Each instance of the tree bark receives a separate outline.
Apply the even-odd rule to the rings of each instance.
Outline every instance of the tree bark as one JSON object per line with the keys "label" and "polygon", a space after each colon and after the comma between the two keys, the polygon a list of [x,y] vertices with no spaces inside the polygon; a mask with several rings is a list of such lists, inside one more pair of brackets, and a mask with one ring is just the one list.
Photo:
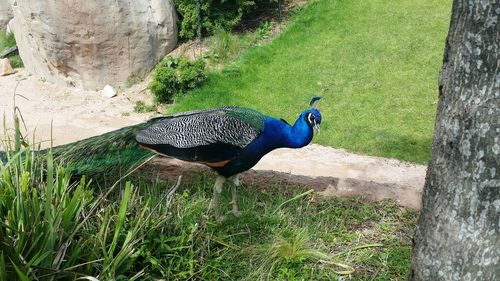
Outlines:
{"label": "tree bark", "polygon": [[409,280],[500,280],[500,177],[500,109],[500,47],[500,0],[454,0],[450,28],[446,43],[444,58],[439,84],[439,101],[434,136],[423,195],[422,209],[415,235],[411,269]]}

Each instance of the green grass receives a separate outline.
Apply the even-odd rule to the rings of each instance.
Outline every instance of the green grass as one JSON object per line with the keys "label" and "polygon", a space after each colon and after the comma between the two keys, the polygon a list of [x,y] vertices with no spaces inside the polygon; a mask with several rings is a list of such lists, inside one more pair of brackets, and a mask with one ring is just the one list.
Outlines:
{"label": "green grass", "polygon": [[305,109],[310,98],[316,94],[324,97],[320,104],[323,117],[322,134],[316,137],[313,142],[367,154],[395,158],[420,163],[427,162],[430,147],[437,101],[437,82],[450,15],[451,0],[393,1],[381,0],[363,1],[317,0],[312,1],[293,16],[290,24],[280,36],[264,46],[252,46],[234,63],[212,74],[202,88],[176,98],[176,102],[168,112],[174,112],[229,104],[247,106],[271,115],[292,121]]}
{"label": "green grass", "polygon": [[[285,190],[276,185],[267,191],[256,191],[257,187],[244,184],[239,193],[239,202],[244,215],[239,218],[228,215],[220,225],[206,215],[211,196],[214,176],[206,173],[193,183],[185,185],[179,190],[171,211],[174,215],[169,218],[161,230],[153,230],[146,240],[150,239],[144,247],[148,249],[140,260],[154,260],[145,271],[149,274],[169,280],[201,279],[209,280],[337,280],[344,268],[331,264],[334,262],[354,267],[353,280],[365,280],[376,276],[375,280],[404,280],[408,272],[410,259],[411,241],[416,221],[416,212],[400,208],[394,202],[368,203],[358,198],[349,199],[329,198],[312,199],[310,195],[296,200],[279,208],[282,203],[303,192],[299,189]],[[150,189],[143,194],[144,198],[159,198],[171,185],[152,185],[147,182],[136,181],[140,190]],[[227,187],[223,192],[222,202],[225,211],[229,212],[230,193]],[[357,246],[378,244],[383,247],[371,247],[355,250]]]}
{"label": "green grass", "polygon": [[[83,181],[77,186],[64,186],[65,177],[59,168],[54,168],[58,180],[50,191],[47,185],[41,185],[39,193],[19,192],[0,186],[3,195],[0,202],[6,212],[0,212],[0,217],[5,224],[0,225],[0,230],[4,243],[0,243],[0,248],[4,254],[3,267],[5,280],[22,279],[21,276],[43,279],[54,276],[56,280],[66,280],[86,276],[98,277],[104,280],[127,280],[133,276],[148,280],[159,278],[172,280],[338,280],[342,271],[355,269],[351,274],[352,280],[365,280],[376,277],[372,280],[404,280],[409,268],[411,240],[415,225],[416,212],[400,208],[393,202],[367,203],[359,199],[317,199],[313,201],[309,195],[277,209],[282,203],[298,194],[300,190],[280,190],[279,185],[266,192],[256,192],[255,187],[244,185],[240,193],[240,204],[244,212],[241,218],[229,216],[220,225],[208,217],[207,210],[212,192],[213,175],[203,175],[195,183],[182,186],[169,205],[164,198],[172,185],[147,182],[137,178],[128,183],[101,201],[95,186],[87,186]],[[223,192],[223,202],[228,203],[230,199],[229,190]],[[43,203],[47,194],[52,194],[53,204]],[[86,215],[90,216],[79,230],[78,225]],[[14,265],[22,272],[16,272]]]}

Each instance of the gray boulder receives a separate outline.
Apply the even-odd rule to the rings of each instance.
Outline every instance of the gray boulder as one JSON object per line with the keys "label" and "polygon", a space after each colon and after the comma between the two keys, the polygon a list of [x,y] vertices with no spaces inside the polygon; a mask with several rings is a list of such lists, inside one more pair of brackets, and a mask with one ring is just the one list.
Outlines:
{"label": "gray boulder", "polygon": [[11,6],[11,0],[0,0],[0,30],[5,30],[9,21],[13,18],[13,12]]}
{"label": "gray boulder", "polygon": [[12,27],[23,62],[28,71],[42,79],[60,84],[69,84],[79,88],[95,90],[101,89],[107,84],[117,87],[122,86],[130,75],[140,75],[149,72],[159,60],[176,46],[177,39],[176,13],[171,0],[90,0],[86,1],[76,0],[55,1],[51,0],[16,0],[12,5],[14,16]]}

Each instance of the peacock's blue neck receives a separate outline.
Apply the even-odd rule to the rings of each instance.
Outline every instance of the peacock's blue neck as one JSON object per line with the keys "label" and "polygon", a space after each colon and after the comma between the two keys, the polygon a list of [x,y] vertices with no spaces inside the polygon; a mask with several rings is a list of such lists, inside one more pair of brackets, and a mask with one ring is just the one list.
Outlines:
{"label": "peacock's blue neck", "polygon": [[261,158],[269,152],[275,149],[284,147],[293,148],[299,148],[309,144],[313,136],[313,130],[307,123],[303,113],[292,126],[280,120],[270,117],[266,117],[264,121],[264,129],[261,135],[251,142],[238,157],[241,159],[245,159],[245,161],[232,161],[227,165],[221,168],[217,168],[219,173],[223,174],[232,175],[247,170],[254,166]]}
{"label": "peacock's blue neck", "polygon": [[313,129],[309,126],[305,120],[305,118],[301,115],[296,121],[293,126],[288,126],[288,130],[284,130],[285,134],[284,138],[286,141],[285,143],[286,147],[295,148],[299,148],[308,145],[311,141],[313,137]]}
{"label": "peacock's blue neck", "polygon": [[284,147],[295,148],[299,148],[309,144],[313,136],[313,130],[307,123],[302,115],[301,115],[292,126],[280,120],[269,117],[265,119],[265,129],[262,138],[263,143],[261,143],[264,147],[271,150],[277,148]]}

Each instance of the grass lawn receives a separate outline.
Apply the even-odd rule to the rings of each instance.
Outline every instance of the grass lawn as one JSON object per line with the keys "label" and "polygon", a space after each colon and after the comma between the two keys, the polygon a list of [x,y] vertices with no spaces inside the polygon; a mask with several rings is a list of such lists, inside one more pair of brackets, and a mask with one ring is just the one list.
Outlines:
{"label": "grass lawn", "polygon": [[[306,190],[291,190],[276,186],[263,190],[253,186],[244,185],[239,192],[239,202],[244,214],[239,219],[229,214],[221,224],[203,218],[206,213],[212,193],[213,174],[201,176],[199,181],[180,190],[173,209],[174,216],[164,225],[163,234],[153,230],[151,237],[164,237],[165,241],[160,241],[148,246],[153,257],[168,271],[168,280],[184,280],[190,278],[204,280],[338,280],[340,272],[355,269],[351,274],[352,280],[405,280],[410,266],[411,240],[415,228],[417,212],[398,207],[394,202],[367,203],[360,199],[318,198],[309,194],[292,201]],[[229,212],[231,194],[227,187],[223,192],[222,201],[225,211]],[[165,184],[155,196],[149,192],[145,198],[157,198],[169,188]],[[149,267],[149,271],[160,274],[160,268]],[[334,265],[333,262],[347,265],[353,268],[345,268]]]}
{"label": "grass lawn", "polygon": [[315,137],[314,142],[366,154],[395,158],[418,163],[426,163],[431,143],[438,92],[437,83],[451,10],[451,0],[393,1],[382,0],[362,1],[319,0],[311,2],[294,15],[290,24],[278,38],[263,46],[256,46],[249,49],[235,62],[210,75],[209,80],[199,89],[184,96],[179,96],[168,112],[175,112],[224,105],[238,105],[250,107],[267,114],[293,122],[301,111],[307,108],[310,98],[315,95],[323,96],[320,106],[323,115],[322,134]]}

